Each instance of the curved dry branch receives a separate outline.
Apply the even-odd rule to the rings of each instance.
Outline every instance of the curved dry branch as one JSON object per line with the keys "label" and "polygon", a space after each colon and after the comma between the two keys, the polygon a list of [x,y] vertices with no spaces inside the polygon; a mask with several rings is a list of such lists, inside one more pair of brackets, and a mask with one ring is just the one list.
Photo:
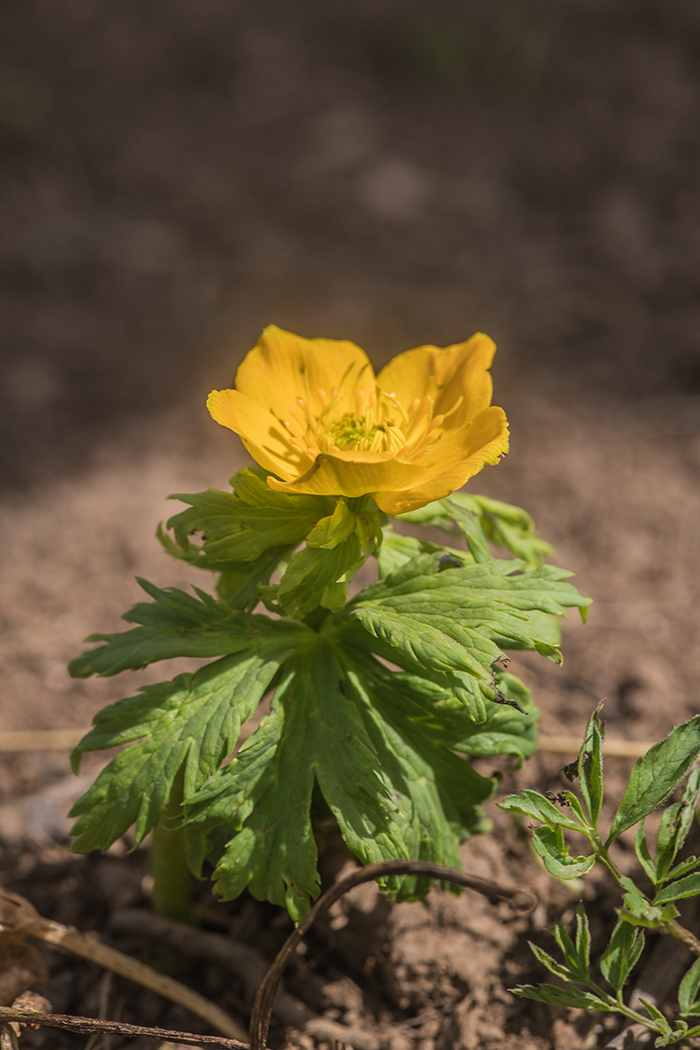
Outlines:
{"label": "curved dry branch", "polygon": [[534,897],[520,890],[506,888],[488,880],[481,879],[442,865],[419,861],[399,860],[379,863],[358,869],[336,883],[322,895],[299,925],[289,937],[278,954],[258,990],[251,1018],[250,1029],[251,1050],[264,1050],[269,1027],[274,999],[281,977],[289,958],[316,919],[349,890],[362,883],[392,876],[409,875],[432,878],[469,888],[482,894],[494,903],[505,899],[515,901],[519,898],[525,910],[535,905]]}

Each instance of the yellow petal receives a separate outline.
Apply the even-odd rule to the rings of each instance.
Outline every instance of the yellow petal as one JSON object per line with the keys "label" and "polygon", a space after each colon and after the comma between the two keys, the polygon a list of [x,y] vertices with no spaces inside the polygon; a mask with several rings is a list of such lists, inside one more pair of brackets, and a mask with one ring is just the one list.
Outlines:
{"label": "yellow petal", "polygon": [[409,487],[427,481],[426,471],[420,464],[398,460],[389,453],[353,452],[319,454],[314,465],[304,476],[285,484],[269,477],[268,484],[278,491],[325,495],[342,495],[353,498],[389,489]]}
{"label": "yellow petal", "polygon": [[228,389],[219,391],[212,391],[206,404],[215,421],[237,433],[253,459],[260,465],[288,481],[306,472],[313,464],[313,458],[293,446],[281,425],[269,409],[234,390]]}
{"label": "yellow petal", "polygon": [[449,412],[461,395],[463,399],[452,423],[458,425],[473,418],[490,404],[492,393],[492,381],[488,371],[496,350],[494,342],[486,335],[478,333],[465,342],[442,348],[429,345],[418,347],[396,356],[380,372],[377,380],[383,390],[396,396],[406,408],[414,398],[422,398],[429,389],[430,379],[434,379],[432,396],[435,400],[435,414]]}
{"label": "yellow petal", "polygon": [[439,499],[460,488],[487,464],[495,465],[501,456],[508,452],[509,442],[507,419],[502,409],[493,406],[480,413],[472,425],[446,435],[419,463],[423,465],[425,477],[422,482],[402,490],[398,488],[374,494],[375,500],[382,510],[390,514],[406,513]]}
{"label": "yellow petal", "polygon": [[321,412],[323,405],[318,399],[318,391],[323,389],[329,397],[331,388],[338,387],[345,376],[348,389],[352,389],[357,376],[363,371],[362,381],[371,389],[375,381],[373,369],[365,352],[350,341],[326,339],[306,339],[271,325],[264,330],[258,343],[247,355],[239,367],[236,377],[236,389],[253,401],[267,406],[278,419],[284,420],[298,396],[309,401],[315,413]]}

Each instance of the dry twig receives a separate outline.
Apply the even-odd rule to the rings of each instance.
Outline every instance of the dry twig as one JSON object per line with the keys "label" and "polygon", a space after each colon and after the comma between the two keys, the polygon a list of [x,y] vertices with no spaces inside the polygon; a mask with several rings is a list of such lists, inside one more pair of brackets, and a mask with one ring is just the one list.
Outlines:
{"label": "dry twig", "polygon": [[25,898],[2,889],[0,893],[0,929],[32,936],[58,948],[85,958],[148,988],[185,1007],[222,1033],[235,1039],[245,1041],[248,1035],[241,1025],[220,1008],[201,995],[177,981],[86,935],[73,928],[43,918]]}
{"label": "dry twig", "polygon": [[[267,961],[257,950],[229,936],[197,930],[190,926],[138,909],[125,909],[114,913],[110,922],[114,929],[152,938],[160,944],[191,958],[205,959],[231,971],[242,981],[247,998],[251,1004],[269,969]],[[275,1014],[285,1026],[296,1028],[327,1042],[341,1041],[350,1044],[356,1050],[379,1050],[379,1041],[375,1035],[363,1029],[350,1027],[316,1014],[301,1001],[278,986],[271,1006]]]}
{"label": "dry twig", "polygon": [[7,1024],[14,1022],[51,1027],[83,1034],[100,1033],[118,1035],[129,1038],[143,1037],[171,1041],[187,1045],[198,1046],[215,1050],[249,1050],[249,1044],[235,1039],[169,1030],[156,1027],[146,1027],[118,1022],[70,1015],[43,1014],[33,1011],[15,1009],[11,1007],[0,1007],[0,1022]]}
{"label": "dry twig", "polygon": [[251,1050],[264,1050],[275,996],[281,977],[287,962],[316,918],[352,888],[365,882],[394,876],[409,875],[420,877],[429,877],[469,888],[481,893],[494,903],[506,899],[514,901],[519,898],[524,907],[531,908],[535,902],[531,895],[520,890],[503,887],[493,882],[475,877],[445,866],[425,862],[405,860],[383,862],[358,869],[339,881],[322,895],[296,929],[290,935],[274,961],[258,991],[253,1010],[250,1027]]}

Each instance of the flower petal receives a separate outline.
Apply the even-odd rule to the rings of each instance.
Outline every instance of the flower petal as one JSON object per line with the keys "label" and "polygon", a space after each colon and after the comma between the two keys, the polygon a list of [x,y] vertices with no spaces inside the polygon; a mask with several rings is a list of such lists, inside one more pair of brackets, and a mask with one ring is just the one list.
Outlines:
{"label": "flower petal", "polygon": [[221,391],[213,390],[206,401],[208,409],[215,421],[238,434],[247,450],[255,461],[265,468],[289,481],[306,472],[313,464],[313,458],[293,446],[282,426],[268,408],[251,400],[235,390],[227,389]]}
{"label": "flower petal", "polygon": [[236,377],[236,389],[257,403],[268,406],[276,417],[284,421],[298,396],[308,400],[314,413],[318,414],[324,406],[317,393],[320,388],[330,396],[331,388],[339,386],[347,373],[347,387],[350,392],[354,387],[357,376],[362,372],[364,381],[370,389],[375,382],[373,369],[365,352],[350,341],[326,339],[306,339],[270,324],[263,332],[257,344],[247,355],[239,367]]}
{"label": "flower petal", "polygon": [[408,407],[414,398],[422,398],[429,389],[431,376],[434,380],[435,414],[449,412],[460,397],[464,398],[452,422],[458,425],[473,418],[490,404],[492,393],[492,381],[488,371],[496,350],[494,342],[486,335],[478,333],[465,342],[442,348],[426,345],[405,352],[392,359],[380,372],[377,380],[384,391],[395,394],[404,407]]}
{"label": "flower petal", "polygon": [[425,469],[421,464],[399,460],[388,453],[339,452],[318,455],[313,467],[303,476],[294,481],[283,483],[269,476],[268,483],[276,491],[325,495],[342,495],[352,498],[381,491],[407,488],[428,481]]}
{"label": "flower petal", "polygon": [[461,487],[487,464],[495,465],[501,456],[507,453],[509,445],[508,425],[504,410],[493,405],[480,413],[472,424],[444,436],[428,454],[419,461],[425,472],[424,480],[409,488],[395,487],[391,490],[373,493],[375,501],[382,510],[390,514],[398,514],[410,511],[442,498]]}

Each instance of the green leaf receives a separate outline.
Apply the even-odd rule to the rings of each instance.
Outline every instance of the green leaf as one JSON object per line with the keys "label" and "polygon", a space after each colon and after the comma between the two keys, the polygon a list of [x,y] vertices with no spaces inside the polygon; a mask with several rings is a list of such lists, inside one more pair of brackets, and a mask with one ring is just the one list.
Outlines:
{"label": "green leaf", "polygon": [[644,932],[623,920],[619,920],[612,933],[610,942],[600,961],[600,967],[604,977],[616,992],[620,991],[638,960],[644,947]]}
{"label": "green leaf", "polygon": [[298,625],[274,623],[264,616],[256,616],[233,609],[197,588],[197,599],[176,588],[162,590],[145,580],[138,578],[138,583],[155,601],[137,604],[122,617],[125,621],[142,625],[126,632],[109,635],[91,635],[89,641],[104,641],[104,645],[87,651],[69,664],[69,673],[75,677],[86,677],[90,675],[111,676],[127,669],[139,669],[157,661],[179,657],[209,658],[231,654],[256,647],[261,640],[273,636],[281,641],[287,637],[293,645],[300,629]]}
{"label": "green leaf", "polygon": [[700,1016],[700,1003],[698,1000],[698,991],[700,987],[700,958],[697,958],[691,967],[684,976],[679,987],[678,1000],[681,1016]]}
{"label": "green leaf", "polygon": [[[508,755],[518,759],[520,765],[535,752],[538,740],[537,725],[540,710],[533,705],[529,689],[513,675],[496,669],[495,679],[497,702],[487,703],[486,720],[478,725],[468,718],[464,718],[464,709],[461,704],[457,708],[453,701],[451,706],[459,716],[462,727],[460,735],[451,743],[452,750],[478,756]],[[444,704],[441,709],[444,718],[446,714]]]}
{"label": "green leaf", "polygon": [[515,506],[485,497],[455,492],[445,499],[430,504],[418,510],[397,516],[400,520],[437,527],[453,535],[463,532],[476,562],[485,562],[489,560],[487,537],[497,546],[505,547],[533,568],[541,564],[543,557],[553,553],[552,547],[538,536],[531,518],[525,511]]}
{"label": "green leaf", "polygon": [[[640,997],[639,1001],[645,1008],[648,1014],[657,1025],[660,1030],[666,1035],[672,1035],[671,1027],[668,1021],[662,1012],[652,1003]],[[658,1039],[656,1045],[659,1045]]]}
{"label": "green leaf", "polygon": [[692,871],[700,865],[700,858],[695,856],[691,856],[671,869],[665,877],[664,881],[679,878]]}
{"label": "green leaf", "polygon": [[232,564],[226,569],[221,571],[216,587],[218,595],[232,609],[253,610],[260,602],[260,586],[268,584],[271,576],[276,571],[284,570],[295,548],[291,546],[278,546],[270,549],[254,561]]}
{"label": "green leaf", "polygon": [[670,806],[663,814],[657,835],[655,858],[656,872],[654,882],[659,885],[668,880],[670,868],[683,844],[694,819],[700,788],[700,768],[696,767],[689,776],[681,801]]}
{"label": "green leaf", "polygon": [[603,703],[602,701],[589,718],[579,755],[578,766],[581,790],[588,810],[591,826],[595,827],[601,810],[603,799],[603,766],[602,749],[604,737],[604,725],[599,716]]}
{"label": "green leaf", "polygon": [[[287,909],[296,923],[307,913],[310,898],[318,895],[317,851],[309,815],[315,774],[308,753],[308,720],[303,709],[281,704],[276,697],[269,719],[264,720],[227,769],[218,775],[216,784],[208,785],[191,799],[186,808],[189,823],[197,830],[197,816],[204,816],[205,825],[216,818],[237,830],[228,843],[214,871],[215,891],[227,899],[234,899],[247,887],[256,899],[269,901]],[[205,805],[213,796],[217,804],[210,810]],[[296,676],[291,672],[284,683],[288,687]]]}
{"label": "green leaf", "polygon": [[[174,516],[167,522],[167,528],[174,531],[176,545],[187,561],[202,567],[221,571],[230,564],[255,560],[270,548],[278,546],[297,546],[320,520],[333,511],[333,501],[325,497],[276,492],[266,484],[264,472],[245,468],[230,480],[235,493],[228,493],[213,489],[198,494],[170,496],[190,505],[189,509]],[[191,544],[190,537],[195,531],[203,534],[202,545]]]}
{"label": "green leaf", "polygon": [[587,958],[582,965],[580,956],[563,924],[557,922],[553,929],[553,933],[560,949],[567,963],[572,976],[569,979],[574,981],[588,978],[589,967]]}
{"label": "green leaf", "polygon": [[549,873],[560,879],[567,880],[581,877],[589,873],[595,862],[595,855],[571,857],[563,836],[563,829],[559,826],[553,829],[545,826],[535,829],[532,838],[534,849],[542,859],[545,867]]}
{"label": "green leaf", "polygon": [[635,836],[635,851],[642,867],[653,884],[656,884],[656,868],[647,844],[645,832],[644,821],[639,822]]}
{"label": "green leaf", "polygon": [[669,884],[658,893],[654,899],[653,904],[658,905],[673,901],[700,895],[700,872],[697,872]]}
{"label": "green leaf", "polygon": [[656,1047],[660,1047],[677,1044],[682,1041],[685,1042],[692,1034],[684,1021],[676,1020],[674,1029],[667,1034],[656,1039],[654,1045]]}
{"label": "green leaf", "polygon": [[567,982],[575,983],[581,978],[577,966],[571,968],[563,966],[557,962],[553,957],[533,943],[529,941],[529,946],[531,951],[542,965],[543,965],[554,975]]}
{"label": "green leaf", "polygon": [[[494,779],[481,777],[469,763],[450,752],[443,726],[436,731],[424,719],[415,717],[417,704],[411,704],[404,682],[405,675],[392,675],[376,663],[373,668],[362,654],[351,651],[343,653],[343,662],[346,666],[346,692],[356,700],[378,759],[378,769],[396,806],[396,818],[402,822],[402,836],[411,857],[460,868],[459,845],[470,831],[478,830],[482,820],[480,805],[492,796],[495,785]],[[423,898],[432,880],[404,877],[395,893],[399,900]]]}
{"label": "green leaf", "polygon": [[306,544],[309,546],[332,549],[347,539],[356,530],[356,515],[349,509],[345,499],[340,497],[332,514],[320,520],[306,537]]}
{"label": "green leaf", "polygon": [[495,545],[507,548],[517,557],[522,558],[528,566],[535,567],[542,563],[542,558],[555,553],[550,544],[540,538],[535,529],[533,521],[529,514],[520,508],[500,501],[477,495],[468,495],[461,493],[453,493],[446,501],[452,508],[455,503],[467,509],[472,506],[480,516],[482,527],[485,534]]}
{"label": "green leaf", "polygon": [[331,610],[341,609],[347,602],[349,581],[366,560],[366,555],[362,552],[357,534],[353,534],[332,548],[308,546],[294,554],[278,586],[260,589],[262,594],[275,597],[285,614],[302,617],[320,605]]}
{"label": "green leaf", "polygon": [[614,1011],[615,1007],[607,1004],[604,1000],[595,995],[575,989],[563,989],[549,984],[542,984],[538,986],[524,985],[509,989],[512,994],[551,1005],[562,1007],[578,1008],[609,1012]]}
{"label": "green leaf", "polygon": [[442,501],[442,505],[450,516],[457,524],[465,537],[468,548],[476,563],[485,563],[491,560],[491,555],[482,522],[482,517],[475,502],[467,497],[460,498],[460,494],[454,494],[454,498],[450,497]]}
{"label": "green leaf", "polygon": [[[444,725],[428,728],[411,718],[418,705],[407,703],[402,675],[394,675],[363,651],[355,649],[329,625],[325,634],[317,635],[285,665],[285,679],[278,687],[273,706],[274,721],[266,722],[244,745],[231,765],[210,777],[187,802],[188,833],[197,843],[197,857],[209,854],[216,863],[217,890],[231,899],[248,886],[253,895],[288,907],[297,918],[305,912],[316,887],[308,875],[313,861],[308,845],[311,825],[310,810],[314,780],[336,819],[348,847],[365,863],[411,856],[459,867],[459,843],[482,822],[480,805],[494,793],[494,779],[481,777],[469,763],[452,753]],[[394,877],[384,887],[401,900],[425,896],[431,880]],[[205,841],[219,827],[229,827],[231,840],[224,848]]]}
{"label": "green leaf", "polygon": [[626,830],[648,815],[663,802],[690,770],[700,750],[700,716],[696,716],[691,720],[676,727],[666,739],[656,744],[634,765],[624,795],[610,830],[608,844]]}
{"label": "green leaf", "polygon": [[171,682],[144,687],[138,696],[122,700],[105,708],[95,717],[93,729],[82,740],[71,757],[76,771],[83,753],[130,743],[99,775],[94,784],[74,805],[70,815],[80,817],[72,831],[78,837],[72,848],[78,853],[107,848],[134,823],[137,845],[159,820],[161,808],[168,800],[176,776],[184,765],[184,792],[189,795],[216,771],[237,743],[242,722],[251,716],[283,661],[292,653],[289,634],[281,642],[273,631],[270,637],[250,651],[226,657],[193,674],[180,675]]}
{"label": "green leaf", "polygon": [[536,722],[540,712],[532,704],[529,690],[512,676],[500,671],[496,675],[499,692],[514,699],[522,710],[500,703],[487,703],[487,721],[478,725],[471,720],[464,706],[441,687],[425,679],[406,672],[389,671],[365,650],[357,648],[354,633],[341,630],[338,634],[340,646],[372,681],[374,702],[381,704],[384,717],[393,722],[397,717],[407,722],[411,734],[421,740],[428,738],[437,746],[465,754],[484,756],[508,755],[522,761],[534,751],[537,740]]}
{"label": "green leaf", "polygon": [[658,928],[665,919],[672,917],[671,912],[665,909],[674,909],[674,905],[670,903],[663,909],[654,905],[638,888],[630,878],[624,876],[619,879],[620,887],[626,891],[622,897],[626,908],[619,912],[620,917],[633,925],[638,925],[650,928]]}
{"label": "green leaf", "polygon": [[560,826],[569,830],[578,831],[582,830],[581,824],[568,815],[564,810],[558,808],[544,796],[531,789],[523,789],[519,794],[507,796],[498,803],[499,808],[507,812],[527,817],[543,823],[551,828]]}
{"label": "green leaf", "polygon": [[486,718],[485,700],[496,698],[492,666],[503,654],[491,635],[504,645],[513,643],[534,649],[560,663],[559,649],[539,637],[531,625],[527,609],[564,615],[564,607],[584,602],[572,586],[562,582],[565,572],[550,567],[524,572],[518,562],[499,562],[455,568],[442,564],[440,555],[420,555],[393,574],[362,591],[348,608],[347,615],[357,620],[374,641],[369,644],[375,653],[413,672],[420,673],[450,690],[468,709],[471,718],[478,723]]}
{"label": "green leaf", "polygon": [[409,561],[422,554],[438,553],[443,557],[451,557],[458,566],[473,562],[472,556],[465,551],[461,551],[454,548],[442,546],[417,537],[403,535],[396,532],[391,525],[385,525],[382,530],[383,537],[381,546],[377,553],[379,576],[383,578],[399,569]]}
{"label": "green leaf", "polygon": [[587,976],[589,972],[590,962],[591,936],[588,918],[582,903],[580,903],[577,909],[576,950],[580,968],[582,973]]}
{"label": "green leaf", "polygon": [[[365,864],[409,856],[402,832],[405,822],[383,774],[378,754],[360,711],[344,684],[344,672],[331,640],[316,636],[308,647],[297,654],[275,696],[275,709],[284,724],[274,751],[255,752],[257,733],[252,736],[231,765],[208,783],[187,803],[188,824],[204,830],[220,822],[239,828],[216,867],[217,890],[230,900],[247,886],[255,897],[286,906],[297,920],[309,907],[309,897],[316,894],[315,850],[310,814],[312,788],[316,780],[348,846]],[[255,790],[251,792],[249,766],[255,758]]]}

